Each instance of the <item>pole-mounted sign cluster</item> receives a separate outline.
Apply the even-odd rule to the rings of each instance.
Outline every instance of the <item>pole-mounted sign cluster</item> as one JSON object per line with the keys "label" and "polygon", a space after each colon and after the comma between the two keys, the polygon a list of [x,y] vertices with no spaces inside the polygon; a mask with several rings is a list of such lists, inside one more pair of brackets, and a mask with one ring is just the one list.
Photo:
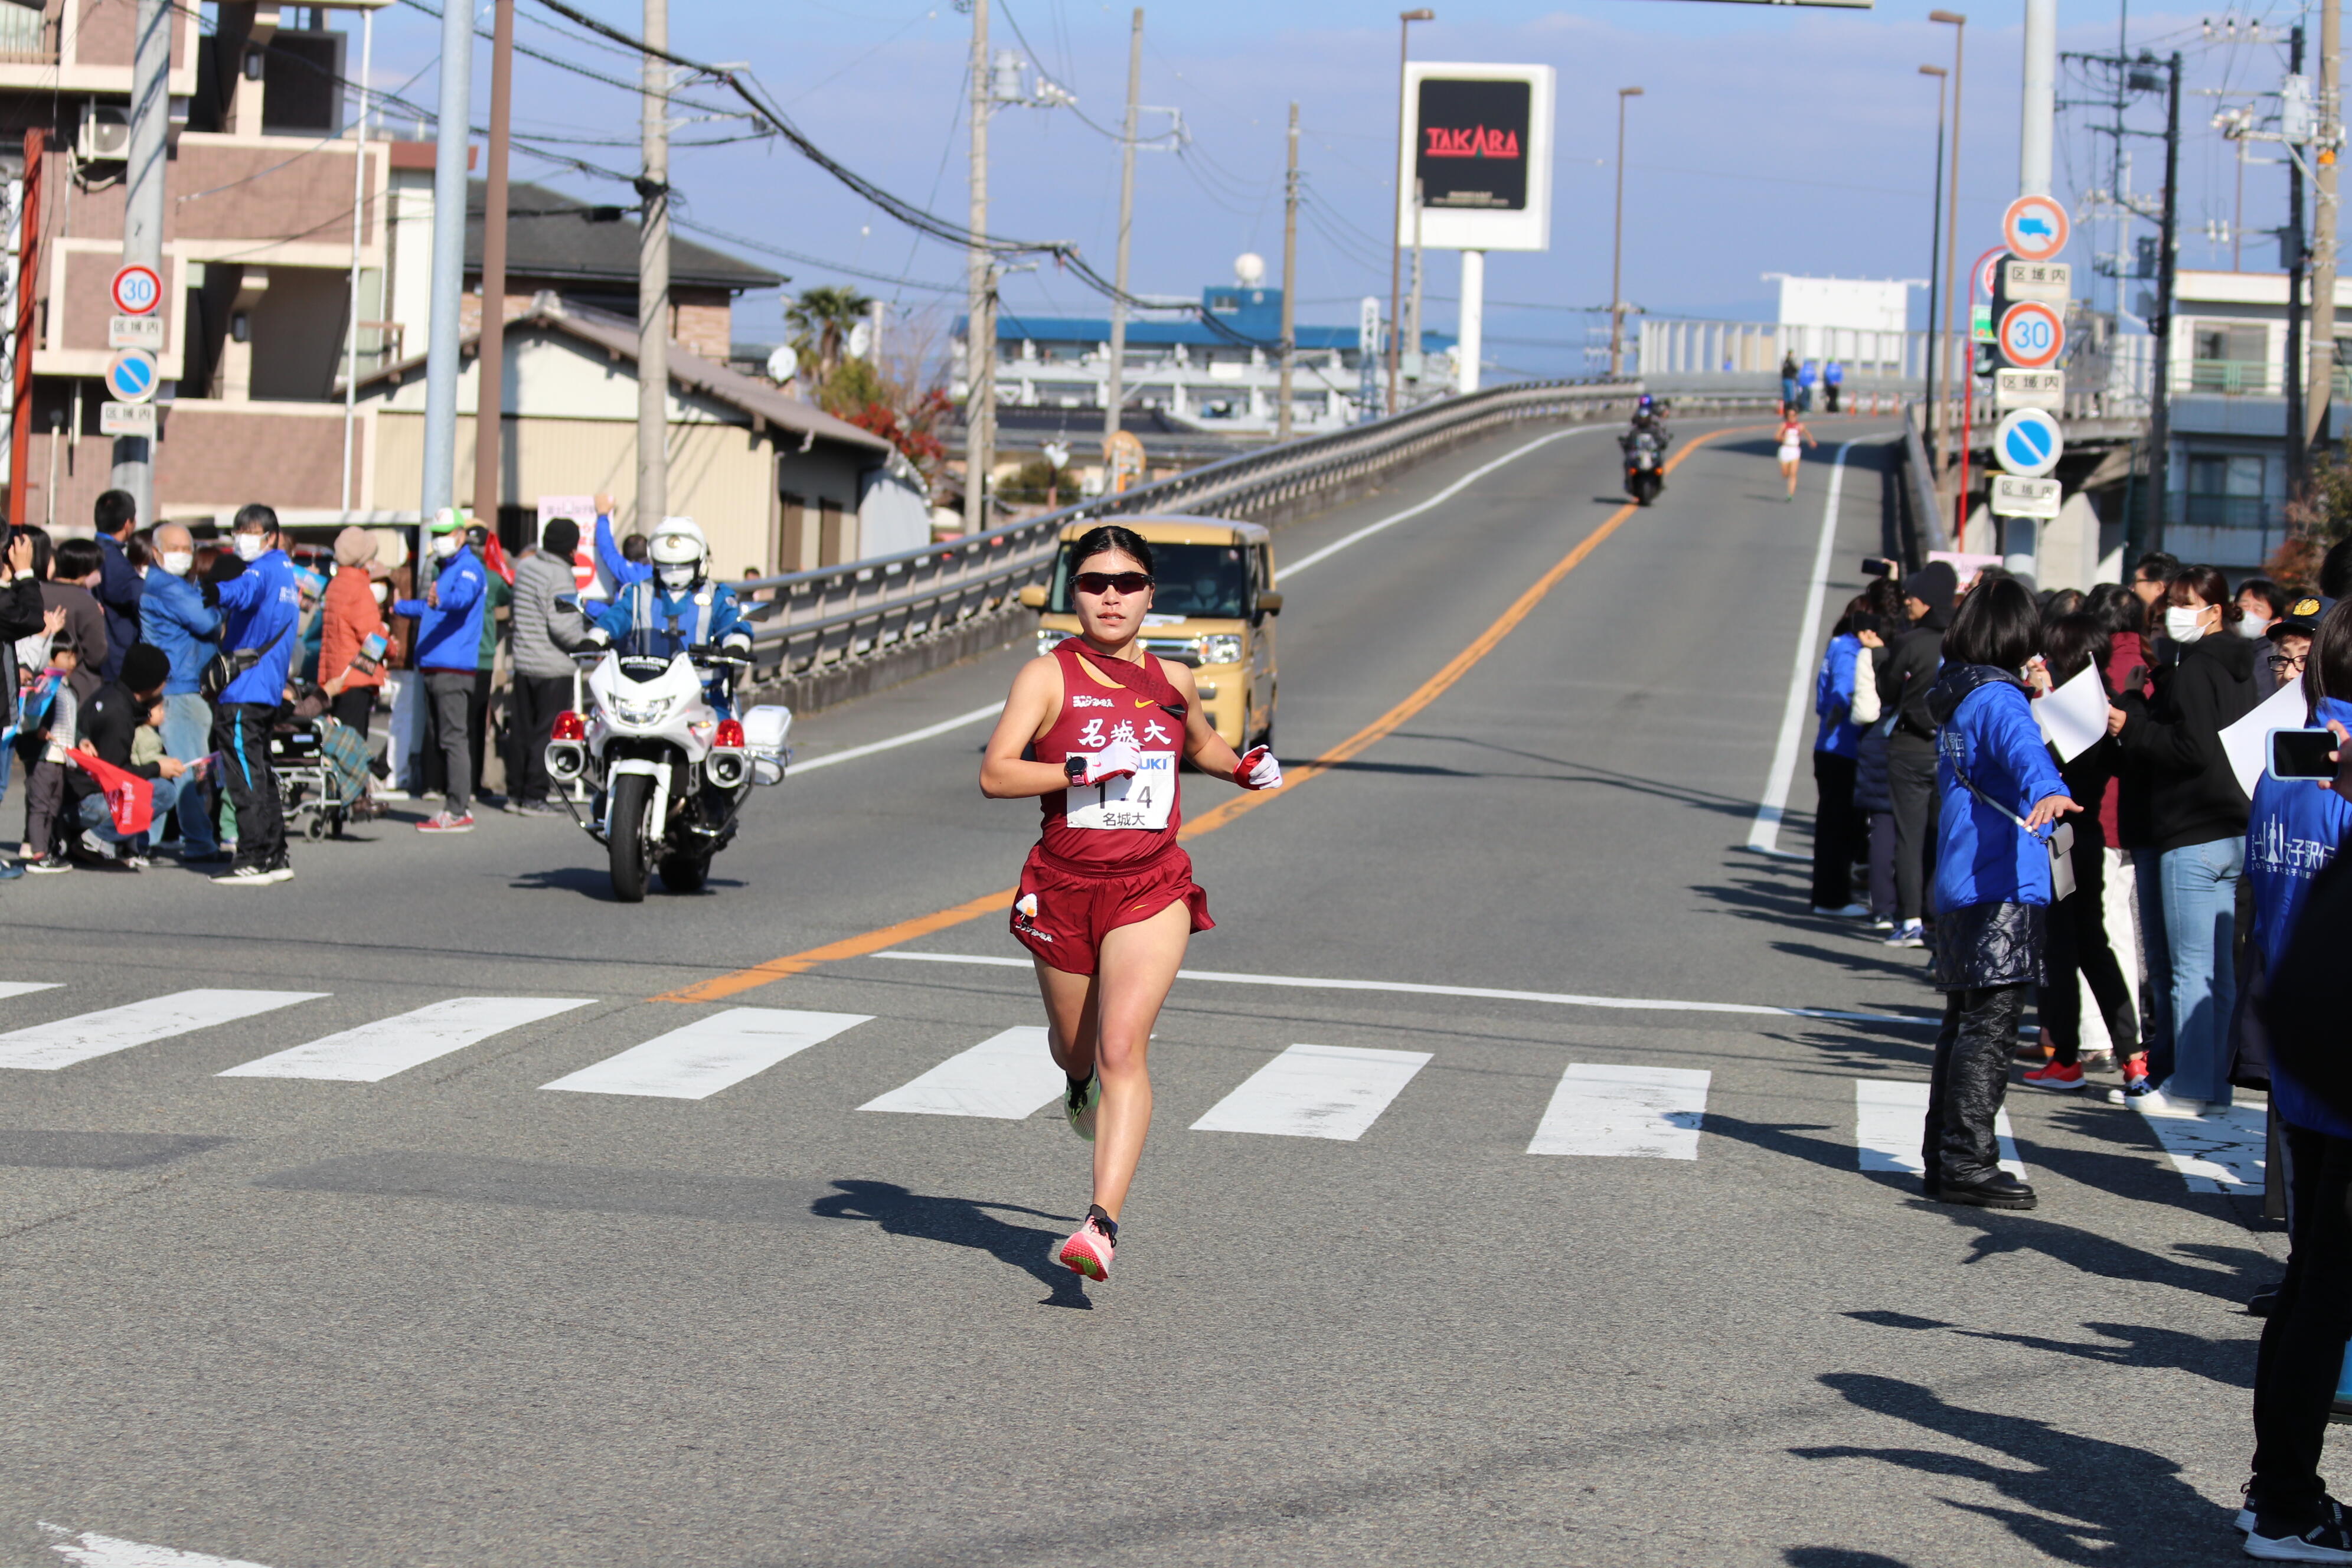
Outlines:
{"label": "pole-mounted sign cluster", "polygon": [[2002,222],[2003,250],[1986,268],[1991,300],[1994,407],[2003,416],[1993,436],[1992,453],[1997,470],[1990,485],[1989,508],[1997,518],[2056,519],[2062,498],[2061,483],[2053,475],[2065,447],[2057,412],[2063,405],[2065,376],[2062,366],[2066,342],[2065,311],[2071,294],[2071,267],[2056,259],[2067,244],[2072,226],[2064,205],[2047,195],[2027,195],[2010,204]]}
{"label": "pole-mounted sign cluster", "polygon": [[115,351],[102,377],[110,397],[100,405],[100,433],[108,436],[134,436],[152,438],[156,429],[156,411],[152,404],[159,380],[156,353],[163,345],[162,320],[155,313],[163,297],[163,284],[157,268],[135,263],[121,266],[112,277],[110,292],[116,311],[110,323],[109,343]]}

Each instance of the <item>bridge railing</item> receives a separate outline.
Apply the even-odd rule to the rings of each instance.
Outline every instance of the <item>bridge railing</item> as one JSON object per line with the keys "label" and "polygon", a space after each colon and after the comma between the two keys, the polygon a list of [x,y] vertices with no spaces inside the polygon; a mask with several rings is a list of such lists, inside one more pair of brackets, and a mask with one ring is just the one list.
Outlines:
{"label": "bridge railing", "polygon": [[[853,668],[969,628],[971,621],[1011,611],[1022,587],[1048,579],[1061,529],[1073,521],[1189,512],[1263,522],[1328,506],[1405,465],[1500,426],[1535,420],[1598,420],[1622,417],[1643,388],[1637,381],[1521,382],[1428,404],[1387,419],[1244,455],[978,534],[891,555],[734,584],[756,628],[754,656],[763,686]],[[1775,405],[1776,397],[1743,394],[1676,395],[1673,407],[1684,413]]]}

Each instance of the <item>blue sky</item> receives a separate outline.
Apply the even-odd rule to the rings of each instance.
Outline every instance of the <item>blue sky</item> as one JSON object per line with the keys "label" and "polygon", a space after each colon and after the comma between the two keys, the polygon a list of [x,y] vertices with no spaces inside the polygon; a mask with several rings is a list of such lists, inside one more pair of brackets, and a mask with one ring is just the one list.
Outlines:
{"label": "blue sky", "polygon": [[[1456,4],[1412,29],[1416,58],[1550,63],[1559,79],[1552,250],[1489,258],[1489,300],[1526,303],[1489,313],[1489,354],[1509,368],[1555,374],[1580,371],[1590,317],[1563,309],[1607,300],[1616,89],[1635,84],[1627,155],[1626,294],[1655,312],[1769,311],[1771,272],[1922,279],[1927,268],[1936,87],[1916,67],[1951,62],[1953,29],[1926,21],[1929,4],[1886,0],[1872,12],[1667,0]],[[1147,6],[1143,101],[1180,108],[1195,141],[1183,154],[1140,153],[1133,286],[1182,295],[1230,279],[1233,257],[1255,248],[1278,277],[1285,112],[1299,102],[1310,216],[1302,225],[1298,289],[1307,320],[1350,321],[1353,298],[1388,287],[1384,238],[1395,105],[1396,8],[1325,0],[1191,0]],[[963,89],[971,22],[947,0],[683,0],[671,7],[672,47],[692,58],[746,62],[802,128],[840,160],[899,195],[961,220],[966,202]],[[961,287],[961,256],[885,218],[786,148],[755,142],[679,150],[672,172],[688,218],[804,254],[920,283]],[[1116,240],[1117,148],[1069,111],[1013,108],[992,121],[992,231],[1074,241],[1108,274]],[[2292,7],[2257,4],[2233,15],[2274,31],[2255,44],[2206,32],[2206,12],[2136,15],[2128,44],[2188,54],[2182,265],[2229,265],[2202,226],[2231,216],[2236,170],[2208,122],[2215,107],[2276,86]],[[1971,15],[1960,157],[1963,258],[1990,245],[2016,179],[2021,6],[2011,0]],[[992,47],[1012,47],[1077,95],[1085,117],[1112,126],[1123,97],[1129,5],[1090,0],[994,0]],[[564,142],[582,160],[627,171],[636,118],[632,96],[526,59],[518,67],[518,130]],[[376,85],[434,103],[437,23],[397,5],[378,20]],[[519,0],[520,41],[616,76],[634,68],[529,0]],[[2088,135],[2075,112],[2061,127],[2060,194],[2108,180],[2109,138]],[[1051,268],[1008,282],[1006,297],[1034,310],[1097,313],[1088,290]],[[768,258],[799,286],[836,280],[952,314],[961,297]],[[2062,10],[2062,49],[2114,50],[2118,22],[2109,6],[2072,0]],[[625,186],[518,155],[515,174],[602,200],[626,199]],[[2284,199],[2279,171],[2257,167],[2245,179],[2248,225],[2274,226]],[[779,336],[781,300],[747,300],[738,338]],[[2161,143],[2134,137],[2137,189],[2156,189]],[[1453,295],[1457,259],[1432,254],[1430,293]],[[593,0],[583,8],[634,33],[636,7]],[[477,48],[475,122],[487,120],[488,45]],[[740,122],[682,127],[680,142],[735,133]],[[2274,265],[2273,243],[2247,241],[2249,269]],[[2134,110],[2134,123],[2160,124],[2158,99]],[[1432,303],[1430,325],[1451,328],[1452,305]],[[2088,81],[2062,76],[2062,96],[2086,96]],[[2092,242],[2079,233],[2070,258],[2085,264]]]}

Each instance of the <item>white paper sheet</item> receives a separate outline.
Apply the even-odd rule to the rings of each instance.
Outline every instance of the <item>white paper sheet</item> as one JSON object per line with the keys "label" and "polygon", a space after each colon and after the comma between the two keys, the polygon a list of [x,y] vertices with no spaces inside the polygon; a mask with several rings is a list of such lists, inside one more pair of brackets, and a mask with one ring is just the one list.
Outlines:
{"label": "white paper sheet", "polygon": [[2295,680],[2284,687],[2244,717],[2220,731],[2220,739],[2238,783],[2249,797],[2268,766],[2268,735],[2273,730],[2304,728],[2307,710],[2301,681]]}
{"label": "white paper sheet", "polygon": [[2086,665],[2081,672],[2031,705],[2045,737],[2056,749],[2063,762],[2070,763],[2105,735],[2109,700],[2095,666]]}

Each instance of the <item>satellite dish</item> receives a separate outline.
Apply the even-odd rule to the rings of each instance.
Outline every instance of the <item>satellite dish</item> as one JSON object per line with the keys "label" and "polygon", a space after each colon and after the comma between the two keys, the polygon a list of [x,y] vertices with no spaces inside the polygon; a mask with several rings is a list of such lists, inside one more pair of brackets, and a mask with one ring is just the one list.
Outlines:
{"label": "satellite dish", "polygon": [[852,328],[847,338],[846,350],[849,358],[864,360],[871,357],[872,327],[869,320],[860,319]]}
{"label": "satellite dish", "polygon": [[1244,252],[1234,260],[1234,267],[1237,281],[1243,287],[1255,287],[1262,281],[1265,274],[1265,262],[1262,257],[1253,252]]}
{"label": "satellite dish", "polygon": [[769,378],[779,384],[793,380],[797,369],[797,354],[789,344],[777,346],[768,357],[765,367]]}

